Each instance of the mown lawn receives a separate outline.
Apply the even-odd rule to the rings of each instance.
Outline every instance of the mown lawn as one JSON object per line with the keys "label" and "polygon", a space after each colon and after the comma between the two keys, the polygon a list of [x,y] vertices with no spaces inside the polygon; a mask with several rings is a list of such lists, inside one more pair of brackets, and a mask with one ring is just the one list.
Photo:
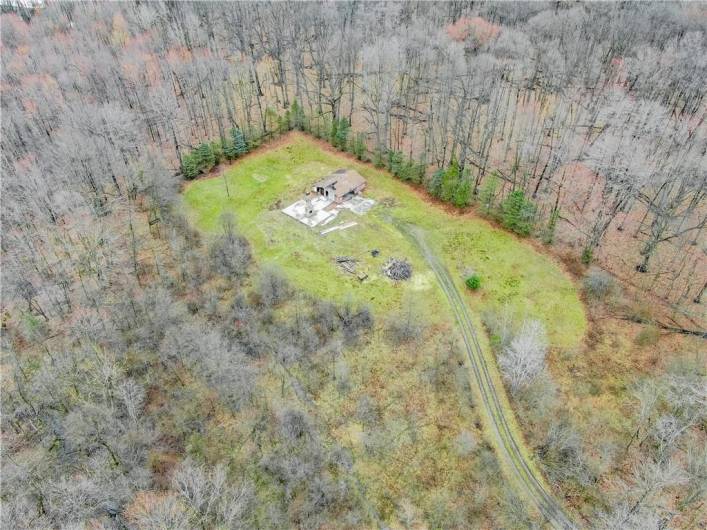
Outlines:
{"label": "mown lawn", "polygon": [[[508,304],[518,316],[538,318],[545,322],[552,347],[571,349],[579,344],[586,328],[585,314],[574,285],[553,260],[539,253],[529,245],[479,219],[451,214],[425,201],[413,190],[385,172],[324,150],[314,141],[302,135],[293,135],[291,143],[251,156],[236,164],[225,173],[231,197],[226,194],[224,178],[202,179],[189,184],[183,194],[188,215],[200,230],[215,233],[220,229],[220,217],[223,212],[233,212],[238,228],[251,241],[257,262],[277,264],[296,286],[321,297],[369,304],[378,317],[402,307],[404,298],[424,301],[429,320],[433,322],[449,318],[448,310],[431,272],[412,244],[389,222],[392,217],[417,225],[427,230],[429,243],[440,252],[450,271],[461,279],[472,270],[482,277],[482,288],[476,293],[466,295],[470,306],[477,314]],[[311,229],[282,214],[279,209],[301,197],[314,181],[340,167],[353,167],[368,179],[365,195],[379,202],[365,217],[345,212],[326,227],[348,220],[356,220],[359,226],[321,236],[319,227]],[[381,267],[390,256],[406,257],[413,265],[413,280],[395,284],[381,273]],[[332,260],[341,254],[360,259],[359,267],[370,275],[363,283],[340,270]],[[372,249],[380,249],[380,256],[373,258]]]}

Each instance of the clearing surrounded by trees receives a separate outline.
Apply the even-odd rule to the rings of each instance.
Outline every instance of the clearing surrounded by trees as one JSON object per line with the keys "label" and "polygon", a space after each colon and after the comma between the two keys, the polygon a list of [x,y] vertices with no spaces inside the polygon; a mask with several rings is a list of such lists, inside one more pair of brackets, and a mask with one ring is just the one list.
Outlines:
{"label": "clearing surrounded by trees", "polygon": [[24,529],[213,530],[426,530],[471,529],[705,530],[707,496],[707,10],[706,2],[419,0],[96,2],[0,0],[0,477],[0,527]]}
{"label": "clearing surrounded by trees", "polygon": [[[315,141],[301,134],[291,133],[288,142],[271,149],[266,148],[226,170],[227,185],[220,177],[198,180],[188,185],[184,192],[184,199],[193,222],[204,231],[218,231],[223,214],[237,215],[237,228],[253,243],[255,259],[278,264],[293,285],[316,296],[370,305],[385,318],[403,306],[406,299],[416,298],[429,326],[448,326],[456,336],[460,331],[453,319],[462,326],[464,341],[470,349],[468,332],[474,334],[475,350],[469,350],[468,367],[475,391],[475,400],[483,397],[481,414],[504,470],[520,496],[529,498],[542,515],[560,526],[571,527],[570,520],[555,501],[550,501],[550,493],[525,446],[508,401],[487,340],[482,336],[479,342],[470,326],[482,327],[479,315],[486,311],[510,310],[518,318],[539,319],[547,329],[551,348],[571,350],[578,347],[586,329],[586,321],[577,289],[558,265],[529,246],[477,219],[456,216],[435,205],[431,205],[411,189],[368,165],[357,162],[356,167],[369,181],[367,192],[379,202],[366,217],[360,218],[354,231],[336,232],[325,238],[305,225],[293,223],[270,205],[286,202],[311,180],[311,175],[342,163],[340,155],[328,153]],[[449,282],[463,286],[463,270],[471,267],[485,277],[485,293],[480,296],[468,296],[462,304],[470,304],[476,311],[471,315],[463,310],[464,320],[455,315],[459,309],[449,297],[449,289],[458,292]],[[409,285],[393,282],[382,273],[380,265],[389,257],[401,253],[410,257],[415,269],[426,281]],[[348,252],[367,265],[364,282],[344,275],[332,263],[332,258]],[[424,243],[422,250],[405,226],[435,234],[434,252]],[[456,280],[448,276],[440,277],[430,255],[439,255],[456,273]],[[392,362],[396,352],[382,345],[378,362]],[[418,362],[434,361],[434,349],[423,350]],[[253,179],[252,174],[267,173],[268,179]],[[484,379],[478,372],[477,363],[484,365]],[[365,357],[358,370],[366,370]],[[349,447],[351,440],[339,439]],[[383,389],[367,389],[375,394]],[[436,281],[447,282],[446,288]]]}
{"label": "clearing surrounded by trees", "polygon": [[[406,291],[411,289],[429,296],[427,312],[434,321],[443,314],[444,301],[428,267],[411,242],[389,222],[390,216],[436,233],[435,247],[461,279],[464,269],[473,268],[485,278],[484,293],[467,301],[478,317],[484,310],[509,305],[519,317],[529,316],[540,319],[547,327],[550,342],[554,347],[571,348],[578,346],[586,329],[586,321],[577,290],[559,265],[526,244],[481,220],[452,214],[427,202],[411,188],[369,165],[349,160],[328,152],[303,134],[291,133],[291,141],[272,149],[265,148],[225,171],[231,196],[226,194],[224,180],[219,177],[198,180],[186,185],[183,198],[190,217],[199,229],[213,233],[219,232],[221,214],[234,213],[237,228],[251,242],[256,260],[278,264],[295,286],[315,295],[342,301],[348,298],[387,312],[399,308]],[[299,196],[316,178],[344,165],[354,166],[368,181],[366,194],[378,202],[364,217],[345,211],[339,214],[339,220],[356,220],[358,226],[321,237],[319,233],[282,215],[277,204],[287,204]],[[424,280],[402,287],[387,279],[379,270],[387,259],[398,255],[407,256]],[[342,275],[331,262],[337,255],[353,255],[371,272],[364,283]],[[377,257],[370,256],[373,248],[381,250]],[[260,174],[269,176],[261,181],[253,176]]]}

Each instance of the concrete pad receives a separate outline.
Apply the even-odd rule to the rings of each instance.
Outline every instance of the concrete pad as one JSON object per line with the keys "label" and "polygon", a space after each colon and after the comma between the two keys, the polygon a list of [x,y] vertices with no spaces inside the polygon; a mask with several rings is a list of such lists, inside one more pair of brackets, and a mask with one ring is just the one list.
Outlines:
{"label": "concrete pad", "polygon": [[335,210],[329,211],[324,210],[333,202],[331,200],[321,197],[317,197],[311,200],[312,210],[312,214],[308,216],[306,210],[306,201],[302,199],[283,209],[282,212],[302,223],[310,227],[314,227],[320,224],[331,221],[339,213]]}
{"label": "concrete pad", "polygon": [[347,209],[358,215],[363,215],[369,211],[375,204],[374,200],[356,196],[338,205],[330,199],[318,195],[311,199],[312,215],[306,215],[306,199],[301,199],[281,210],[285,214],[310,227],[314,227],[327,224],[336,218],[339,212],[344,209]]}
{"label": "concrete pad", "polygon": [[354,213],[358,215],[364,215],[375,205],[375,201],[372,199],[366,198],[359,196],[353,196],[350,200],[346,201],[338,207],[348,209]]}

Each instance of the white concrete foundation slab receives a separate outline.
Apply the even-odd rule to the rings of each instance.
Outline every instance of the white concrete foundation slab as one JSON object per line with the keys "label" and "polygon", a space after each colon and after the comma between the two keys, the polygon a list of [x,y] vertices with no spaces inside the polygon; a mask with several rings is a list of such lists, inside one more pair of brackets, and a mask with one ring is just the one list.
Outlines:
{"label": "white concrete foundation slab", "polygon": [[338,214],[337,209],[325,210],[333,202],[327,198],[317,197],[311,200],[311,207],[312,211],[310,215],[307,215],[307,205],[306,200],[302,199],[283,209],[282,212],[310,227],[314,227],[324,223],[330,222]]}
{"label": "white concrete foundation slab", "polygon": [[359,196],[355,196],[338,206],[340,208],[344,208],[348,209],[354,213],[358,215],[364,215],[375,205],[375,201],[372,199],[366,198]]}
{"label": "white concrete foundation slab", "polygon": [[285,214],[310,227],[314,227],[327,224],[336,218],[339,212],[343,209],[347,209],[358,215],[364,215],[375,205],[375,201],[371,199],[355,196],[341,204],[331,207],[333,201],[324,197],[317,196],[311,200],[311,213],[307,216],[307,203],[305,199],[299,200],[282,210]]}

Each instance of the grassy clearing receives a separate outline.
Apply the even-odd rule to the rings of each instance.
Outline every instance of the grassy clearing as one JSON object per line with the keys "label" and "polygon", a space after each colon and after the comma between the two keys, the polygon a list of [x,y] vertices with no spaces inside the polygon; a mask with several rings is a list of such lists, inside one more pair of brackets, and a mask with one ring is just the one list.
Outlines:
{"label": "grassy clearing", "polygon": [[[440,252],[451,272],[461,279],[472,270],[481,276],[483,286],[477,294],[468,294],[468,303],[476,313],[509,304],[518,315],[538,318],[545,322],[552,346],[571,350],[579,344],[586,328],[584,311],[573,284],[555,263],[526,244],[478,219],[454,215],[426,202],[407,186],[369,165],[355,162],[324,150],[314,141],[302,135],[293,135],[292,141],[286,145],[249,157],[231,168],[225,173],[231,197],[227,197],[224,179],[220,177],[192,182],[184,191],[184,200],[190,217],[199,228],[207,232],[218,232],[220,215],[224,212],[234,212],[240,231],[251,241],[257,261],[277,263],[296,286],[321,297],[341,300],[349,297],[354,301],[369,304],[378,316],[400,307],[403,298],[408,292],[425,298],[430,320],[448,319],[448,313],[432,273],[412,245],[389,221],[391,215],[428,230],[430,244]],[[321,236],[318,229],[310,229],[282,214],[280,208],[299,198],[311,183],[339,167],[354,167],[369,180],[365,195],[378,200],[376,207],[362,218],[345,211],[334,223],[355,219],[359,226]],[[413,281],[397,284],[382,276],[381,267],[389,256],[406,257],[413,263]],[[362,283],[338,269],[332,261],[337,254],[357,257],[370,278]],[[380,249],[381,255],[373,259],[371,249]]]}
{"label": "grassy clearing", "polygon": [[[227,196],[223,177],[194,181],[183,191],[186,210],[193,223],[205,232],[218,232],[222,212],[234,213],[239,230],[250,240],[257,262],[277,264],[295,286],[318,297],[370,304],[380,325],[365,343],[343,353],[326,372],[308,367],[305,372],[293,374],[316,402],[316,415],[338,443],[352,451],[356,473],[377,513],[388,522],[401,518],[401,510],[415,521],[426,521],[436,527],[463,526],[465,516],[477,521],[497,511],[494,507],[502,496],[496,460],[483,440],[479,415],[470,402],[466,367],[461,365],[453,317],[433,274],[412,242],[390,222],[393,217],[426,229],[428,243],[440,254],[470,304],[477,329],[481,329],[479,314],[508,303],[518,315],[539,318],[546,323],[553,346],[572,350],[580,343],[586,325],[582,306],[573,285],[554,262],[524,243],[478,219],[454,215],[424,201],[419,194],[386,173],[326,151],[306,136],[293,135],[291,143],[246,158],[225,172],[231,197]],[[344,211],[332,224],[354,220],[360,225],[323,236],[279,212],[299,197],[316,179],[340,167],[354,167],[369,180],[365,194],[379,203],[363,218]],[[419,343],[393,347],[384,337],[384,323],[391,315],[411,307],[428,325]],[[413,265],[413,279],[397,284],[384,276],[380,269],[390,256],[407,258]],[[332,259],[338,255],[354,256],[370,277],[362,283],[339,269]],[[281,379],[276,369],[261,382],[270,401],[284,399]],[[471,271],[480,275],[483,287],[474,293],[465,290],[463,281]],[[460,436],[476,439],[476,447],[468,453],[459,449]],[[367,419],[361,409],[366,402],[372,403],[374,420]],[[479,337],[486,354],[492,355],[485,336]],[[492,515],[487,526],[500,524]],[[371,255],[373,248],[380,251],[378,258]]]}

